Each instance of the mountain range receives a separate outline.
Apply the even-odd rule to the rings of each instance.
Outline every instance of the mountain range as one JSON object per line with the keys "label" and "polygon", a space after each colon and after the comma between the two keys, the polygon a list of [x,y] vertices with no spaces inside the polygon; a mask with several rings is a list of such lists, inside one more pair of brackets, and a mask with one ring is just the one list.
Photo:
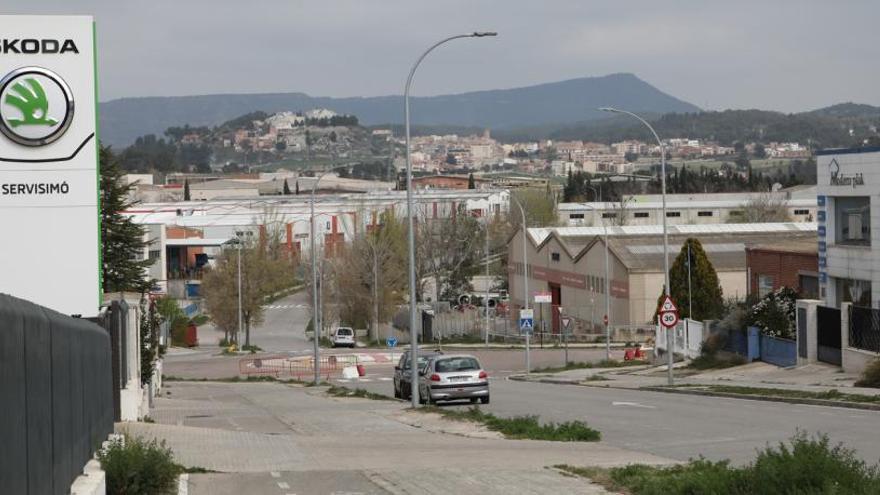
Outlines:
{"label": "mountain range", "polygon": [[[609,117],[595,109],[602,106],[614,106],[649,115],[700,112],[698,107],[663,92],[632,74],[621,73],[598,77],[587,77],[517,88],[476,91],[450,95],[411,97],[411,121],[414,125],[489,128],[495,130],[559,126],[600,121]],[[127,146],[140,136],[150,134],[160,135],[169,127],[187,124],[191,126],[213,126],[250,112],[304,111],[315,108],[326,108],[339,113],[356,115],[363,125],[401,124],[403,120],[403,97],[398,95],[371,97],[315,97],[300,92],[265,94],[233,94],[190,96],[122,98],[101,103],[99,110],[100,135],[102,142],[119,147]]]}

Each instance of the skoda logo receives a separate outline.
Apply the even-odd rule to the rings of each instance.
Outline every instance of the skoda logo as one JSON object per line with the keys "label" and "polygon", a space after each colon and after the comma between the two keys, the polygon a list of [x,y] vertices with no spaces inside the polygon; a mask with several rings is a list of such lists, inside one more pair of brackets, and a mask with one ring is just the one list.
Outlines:
{"label": "skoda logo", "polygon": [[74,113],[74,103],[72,93],[62,78],[50,70],[38,67],[24,67],[11,72],[0,80],[0,131],[9,139],[19,144],[27,146],[42,146],[50,144],[61,137],[69,127]]}

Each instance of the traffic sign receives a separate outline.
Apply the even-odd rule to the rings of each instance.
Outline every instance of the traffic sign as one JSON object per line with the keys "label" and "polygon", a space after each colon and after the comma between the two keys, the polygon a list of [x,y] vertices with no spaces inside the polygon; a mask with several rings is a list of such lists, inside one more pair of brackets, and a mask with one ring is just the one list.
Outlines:
{"label": "traffic sign", "polygon": [[659,313],[676,312],[679,311],[677,307],[674,303],[670,296],[667,295],[661,305]]}
{"label": "traffic sign", "polygon": [[520,317],[519,321],[520,329],[525,333],[531,334],[533,330],[534,326],[533,314],[533,310],[522,309],[520,312]]}
{"label": "traffic sign", "polygon": [[679,321],[679,317],[678,313],[673,311],[674,312],[666,312],[660,313],[660,324],[669,329],[674,328]]}
{"label": "traffic sign", "polygon": [[390,348],[394,348],[397,344],[398,342],[396,338],[394,337],[390,337],[386,339],[387,346]]}
{"label": "traffic sign", "polygon": [[549,292],[534,292],[534,303],[552,303],[552,294]]}
{"label": "traffic sign", "polygon": [[562,325],[564,333],[569,334],[571,333],[571,318],[569,317],[562,317],[561,320]]}

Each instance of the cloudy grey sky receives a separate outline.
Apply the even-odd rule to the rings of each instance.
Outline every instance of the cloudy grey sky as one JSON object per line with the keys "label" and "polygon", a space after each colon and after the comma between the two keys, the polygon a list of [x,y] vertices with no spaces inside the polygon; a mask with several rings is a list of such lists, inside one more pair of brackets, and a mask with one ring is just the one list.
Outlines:
{"label": "cloudy grey sky", "polygon": [[876,29],[880,2],[849,0],[754,1],[678,0],[272,0],[4,0],[3,13],[64,13],[93,14],[98,22],[100,91],[102,101],[125,96],[182,95],[215,93],[300,91],[316,96],[370,96],[400,93],[410,65],[423,48],[446,35],[478,29],[498,30],[499,38],[459,41],[443,48],[422,65],[414,85],[414,94],[427,95],[510,87],[628,71],[675,96],[707,109],[748,108],[801,111],[846,101],[880,105],[880,65],[876,60],[880,30]]}

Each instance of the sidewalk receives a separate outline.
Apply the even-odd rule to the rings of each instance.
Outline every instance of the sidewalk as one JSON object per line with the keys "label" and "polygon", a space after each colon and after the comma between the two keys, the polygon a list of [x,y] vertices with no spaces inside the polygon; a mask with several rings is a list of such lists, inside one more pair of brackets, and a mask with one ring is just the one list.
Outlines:
{"label": "sidewalk", "polygon": [[[679,362],[675,366],[675,385],[697,386],[717,385],[758,388],[768,388],[820,393],[832,390],[847,394],[870,396],[880,396],[880,389],[863,388],[852,386],[859,377],[841,372],[835,367],[817,364],[813,364],[792,368],[780,368],[767,363],[757,362],[725,369],[701,371],[686,369],[686,363]],[[592,368],[571,370],[555,373],[534,373],[527,375],[517,375],[511,379],[549,383],[632,389],[663,387],[667,385],[667,365],[655,366],[646,365],[637,367],[600,369]]]}

